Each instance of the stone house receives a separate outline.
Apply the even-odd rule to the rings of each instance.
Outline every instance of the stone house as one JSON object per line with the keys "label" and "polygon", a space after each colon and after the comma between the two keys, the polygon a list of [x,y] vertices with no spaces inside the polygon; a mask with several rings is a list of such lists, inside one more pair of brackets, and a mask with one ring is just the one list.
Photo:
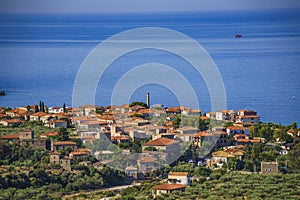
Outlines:
{"label": "stone house", "polygon": [[264,174],[277,174],[279,173],[278,166],[278,162],[261,162],[261,173]]}

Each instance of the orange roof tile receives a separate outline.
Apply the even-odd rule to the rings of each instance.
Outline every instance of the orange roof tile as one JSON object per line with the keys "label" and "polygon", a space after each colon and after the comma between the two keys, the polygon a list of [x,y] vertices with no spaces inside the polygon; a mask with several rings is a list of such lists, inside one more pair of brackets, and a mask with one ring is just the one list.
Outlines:
{"label": "orange roof tile", "polygon": [[153,189],[160,190],[171,190],[184,189],[186,186],[182,184],[160,184],[162,185],[158,185],[154,187],[153,188]]}
{"label": "orange roof tile", "polygon": [[87,155],[88,153],[89,152],[81,151],[74,151],[69,154],[76,155]]}
{"label": "orange roof tile", "polygon": [[172,176],[187,176],[188,174],[188,172],[169,172],[169,174],[167,175]]}
{"label": "orange roof tile", "polygon": [[160,138],[153,140],[152,140],[148,142],[143,144],[143,146],[166,146],[172,144],[178,143],[178,141],[167,138],[162,137],[164,138]]}
{"label": "orange roof tile", "polygon": [[24,121],[17,119],[8,119],[10,120],[5,120],[6,122],[11,123],[23,123]]}
{"label": "orange roof tile", "polygon": [[248,128],[241,126],[229,126],[231,127],[227,127],[227,129],[232,130],[250,130]]}
{"label": "orange roof tile", "polygon": [[54,137],[58,135],[58,132],[56,131],[51,132],[43,133],[39,136],[50,137]]}
{"label": "orange roof tile", "polygon": [[17,134],[9,134],[1,136],[1,139],[19,139],[19,135]]}
{"label": "orange roof tile", "polygon": [[36,116],[41,117],[46,115],[46,113],[42,112],[38,112],[31,115],[32,116]]}

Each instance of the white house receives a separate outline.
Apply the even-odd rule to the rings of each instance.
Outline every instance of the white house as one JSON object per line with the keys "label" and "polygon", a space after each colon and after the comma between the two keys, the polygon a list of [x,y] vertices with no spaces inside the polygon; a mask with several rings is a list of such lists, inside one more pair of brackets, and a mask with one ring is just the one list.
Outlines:
{"label": "white house", "polygon": [[250,129],[242,126],[229,126],[231,127],[227,127],[226,131],[228,134],[228,135],[243,134],[250,135]]}
{"label": "white house", "polygon": [[64,110],[62,110],[64,109],[58,106],[54,106],[56,107],[52,107],[48,108],[48,112],[51,113],[63,113]]}
{"label": "white house", "polygon": [[180,184],[189,185],[190,183],[190,178],[188,174],[188,172],[169,172],[168,177],[168,183],[171,184]]}
{"label": "white house", "polygon": [[232,110],[220,110],[222,111],[217,111],[216,114],[216,120],[223,121],[233,120],[234,118],[234,111]]}

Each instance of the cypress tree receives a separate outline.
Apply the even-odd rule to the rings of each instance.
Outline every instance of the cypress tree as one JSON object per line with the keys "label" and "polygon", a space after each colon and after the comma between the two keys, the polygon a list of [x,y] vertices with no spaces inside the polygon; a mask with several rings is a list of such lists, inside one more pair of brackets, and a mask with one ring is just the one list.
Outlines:
{"label": "cypress tree", "polygon": [[66,113],[66,104],[64,102],[63,107],[63,112]]}
{"label": "cypress tree", "polygon": [[35,113],[38,112],[39,112],[39,108],[38,105],[35,105]]}

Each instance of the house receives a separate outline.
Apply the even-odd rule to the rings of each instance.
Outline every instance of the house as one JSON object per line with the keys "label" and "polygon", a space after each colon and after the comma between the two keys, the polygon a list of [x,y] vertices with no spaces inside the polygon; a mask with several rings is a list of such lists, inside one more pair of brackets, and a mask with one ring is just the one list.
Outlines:
{"label": "house", "polygon": [[183,142],[192,142],[194,137],[195,137],[196,134],[176,134],[174,135],[175,139],[179,140]]}
{"label": "house", "polygon": [[9,141],[10,142],[15,141],[19,141],[19,135],[17,134],[8,134],[4,135],[0,137],[1,141]]}
{"label": "house", "polygon": [[160,195],[163,194],[169,194],[173,192],[174,191],[181,191],[181,192],[185,191],[186,185],[180,184],[163,184],[155,186],[152,189],[152,194],[154,198],[155,198]]}
{"label": "house", "polygon": [[30,121],[41,121],[41,117],[46,116],[44,115],[48,115],[46,113],[42,112],[36,112],[38,113],[31,114],[30,117]]}
{"label": "house", "polygon": [[53,132],[48,132],[40,134],[41,139],[42,138],[47,138],[45,139],[58,136],[58,132],[56,131],[51,131]]}
{"label": "house", "polygon": [[21,140],[21,143],[19,144],[23,145],[27,145],[33,148],[49,149],[50,143],[47,139],[39,138],[35,139],[27,139]]}
{"label": "house", "polygon": [[212,149],[214,146],[218,148],[219,147],[224,147],[228,145],[228,134],[225,132],[221,131],[215,132],[208,131],[204,131],[196,134],[195,135],[193,138],[193,145],[198,147],[202,147],[202,144],[205,140],[205,142],[209,142],[211,146]]}
{"label": "house", "polygon": [[134,179],[132,180],[137,180],[138,178],[138,169],[136,167],[130,166],[125,169],[125,173],[127,176],[128,177]]}
{"label": "house", "polygon": [[20,140],[33,139],[34,137],[34,131],[30,130],[23,130],[19,131],[19,136]]}
{"label": "house", "polygon": [[57,152],[50,152],[50,165],[60,165],[60,159],[64,157],[59,153]]}
{"label": "house", "polygon": [[73,151],[69,153],[69,157],[71,158],[76,157],[86,156],[89,155],[89,150],[85,148],[80,148],[82,149],[76,149]]}
{"label": "house", "polygon": [[235,145],[243,145],[255,143],[264,143],[265,141],[265,139],[263,138],[253,138],[245,134],[236,134],[233,136],[234,144]]}
{"label": "house", "polygon": [[240,149],[236,149],[234,148],[232,149],[227,149],[223,151],[217,151],[212,153],[212,157],[208,165],[210,167],[215,164],[220,167],[224,164],[222,163],[227,163],[230,158],[236,158],[243,161],[244,151]]}
{"label": "house", "polygon": [[178,107],[169,107],[171,108],[166,108],[165,110],[168,115],[170,114],[175,115],[180,114],[181,113],[181,109]]}
{"label": "house", "polygon": [[175,152],[179,150],[179,141],[178,141],[171,139],[163,137],[161,138],[157,138],[159,139],[152,140],[143,144],[142,145],[143,152],[147,147],[154,147],[158,150],[161,150],[169,152]]}
{"label": "house", "polygon": [[72,159],[68,157],[63,157],[65,158],[61,158],[60,161],[60,166],[64,169],[68,171],[71,171],[71,163]]}
{"label": "house", "polygon": [[57,119],[58,120],[52,120],[45,124],[45,126],[52,128],[67,128],[67,122],[65,120],[61,120]]}
{"label": "house", "polygon": [[253,124],[259,123],[260,119],[260,118],[261,117],[257,116],[257,112],[252,110],[240,110],[237,112],[236,121],[237,123],[241,123],[245,126],[251,126]]}
{"label": "house", "polygon": [[159,168],[160,166],[160,164],[158,160],[151,156],[144,156],[146,157],[142,157],[142,158],[137,160],[137,161],[139,172],[146,173],[148,173]]}
{"label": "house", "polygon": [[188,172],[169,172],[168,177],[168,184],[177,184],[177,183],[186,185],[190,185],[190,178],[188,174]]}
{"label": "house", "polygon": [[0,121],[0,125],[1,124],[5,126],[9,126],[20,125],[24,123],[24,121],[19,119],[6,119],[8,120],[4,120]]}
{"label": "house", "polygon": [[240,116],[246,116],[257,115],[257,112],[253,110],[238,110],[237,115]]}
{"label": "house", "polygon": [[216,120],[223,121],[230,121],[234,119],[234,114],[233,110],[220,110],[222,111],[218,111],[214,114],[216,114]]}
{"label": "house", "polygon": [[9,110],[4,113],[8,116],[13,117],[22,117],[26,116],[30,114],[27,110],[28,109],[24,108],[20,107],[22,108],[17,108],[10,110]]}
{"label": "house", "polygon": [[40,116],[40,121],[44,122],[42,123],[47,123],[52,119],[53,119],[55,118],[51,115],[47,115],[49,114],[45,115],[41,117]]}
{"label": "house", "polygon": [[237,116],[236,118],[236,122],[240,122],[243,123],[244,127],[245,125],[249,126],[251,124],[255,124],[259,123],[260,119],[260,117],[256,115],[248,115],[246,116]]}
{"label": "house", "polygon": [[229,126],[231,127],[227,127],[226,131],[228,135],[243,134],[250,135],[250,129],[242,126]]}
{"label": "house", "polygon": [[48,112],[51,113],[63,113],[64,111],[64,109],[58,106],[54,106],[56,107],[52,107],[48,108]]}
{"label": "house", "polygon": [[261,173],[264,174],[277,174],[279,173],[278,168],[278,162],[261,162]]}
{"label": "house", "polygon": [[91,115],[96,113],[96,106],[92,105],[84,105],[80,107],[81,110],[84,116],[85,115],[86,116]]}
{"label": "house", "polygon": [[130,137],[127,135],[121,135],[119,136],[112,136],[111,138],[111,142],[115,144],[126,143],[130,142]]}
{"label": "house", "polygon": [[76,142],[68,141],[55,141],[57,142],[52,141],[51,146],[51,151],[67,150],[65,149],[69,148],[73,149],[71,150],[77,149],[77,144]]}
{"label": "house", "polygon": [[20,130],[19,133],[20,145],[25,145],[29,146],[33,148],[37,148],[48,149],[50,148],[50,144],[49,140],[48,140],[44,138],[34,138],[34,131],[30,130]]}
{"label": "house", "polygon": [[139,131],[133,130],[129,132],[129,135],[132,140],[139,139],[146,139],[146,132],[144,131]]}

